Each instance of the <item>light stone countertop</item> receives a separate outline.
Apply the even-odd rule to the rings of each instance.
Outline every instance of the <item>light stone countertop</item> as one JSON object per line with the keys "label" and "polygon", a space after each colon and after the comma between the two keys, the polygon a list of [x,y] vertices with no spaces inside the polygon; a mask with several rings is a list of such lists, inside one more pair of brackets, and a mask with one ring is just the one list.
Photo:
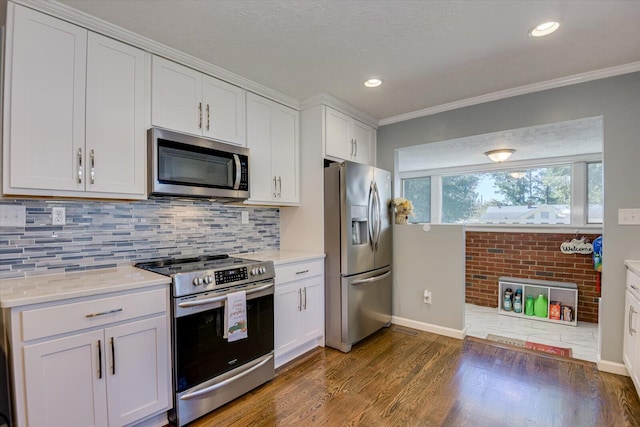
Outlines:
{"label": "light stone countertop", "polygon": [[637,275],[640,276],[640,261],[636,260],[625,260],[625,265],[626,267]]}
{"label": "light stone countertop", "polygon": [[239,258],[261,261],[273,261],[274,265],[285,264],[295,262],[326,258],[324,253],[299,252],[295,251],[277,251],[268,251],[245,253],[232,255]]}
{"label": "light stone countertop", "polygon": [[24,278],[8,279],[0,280],[0,308],[7,308],[39,303],[57,301],[72,298],[97,295],[126,290],[139,289],[157,285],[170,284],[171,278],[131,266],[61,274],[32,276]]}

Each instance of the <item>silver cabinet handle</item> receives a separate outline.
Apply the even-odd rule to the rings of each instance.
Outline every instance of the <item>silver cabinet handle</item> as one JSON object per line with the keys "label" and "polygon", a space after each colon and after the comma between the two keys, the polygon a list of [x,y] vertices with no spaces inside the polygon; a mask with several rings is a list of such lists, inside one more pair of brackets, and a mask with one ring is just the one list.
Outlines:
{"label": "silver cabinet handle", "polygon": [[95,183],[95,154],[93,148],[90,152],[90,165],[91,169],[90,174],[90,183],[93,184]]}
{"label": "silver cabinet handle", "polygon": [[355,148],[354,157],[357,157],[358,150],[357,139],[354,138],[354,144]]}
{"label": "silver cabinet handle", "polygon": [[307,269],[305,270],[303,270],[295,273],[296,275],[308,273],[310,271]]}
{"label": "silver cabinet handle", "polygon": [[637,332],[636,331],[632,326],[633,320],[633,314],[636,313],[632,305],[629,307],[628,322],[629,335],[633,335]]}
{"label": "silver cabinet handle", "polygon": [[112,375],[115,375],[116,371],[115,365],[115,347],[114,338],[112,337],[110,338],[111,350],[111,360],[112,364],[111,367]]}
{"label": "silver cabinet handle", "polygon": [[377,276],[365,279],[357,280],[350,283],[353,285],[366,284],[381,280],[387,277],[391,274],[391,270],[387,272]]}
{"label": "silver cabinet handle", "polygon": [[273,355],[270,355],[269,357],[257,364],[233,377],[227,379],[211,386],[186,394],[180,397],[180,400],[188,400],[193,399],[212,392],[227,385],[232,382],[237,380],[257,370],[269,362],[273,359]]}
{"label": "silver cabinet handle", "polygon": [[302,302],[301,289],[299,289],[297,290],[298,296],[298,311],[301,311]]}
{"label": "silver cabinet handle", "polygon": [[102,357],[101,340],[98,340],[97,345],[98,365],[98,379],[101,379],[102,377]]}
{"label": "silver cabinet handle", "polygon": [[210,130],[210,106],[208,103],[206,106],[207,122],[206,129],[209,130]]}
{"label": "silver cabinet handle", "polygon": [[352,137],[351,142],[351,156],[354,156],[355,154],[355,148],[354,141],[355,141]]}
{"label": "silver cabinet handle", "polygon": [[79,147],[77,156],[78,166],[78,172],[77,181],[80,185],[82,182],[83,173],[82,156],[82,149],[80,148]]}
{"label": "silver cabinet handle", "polygon": [[199,102],[198,107],[199,120],[198,125],[199,129],[202,129],[202,102]]}
{"label": "silver cabinet handle", "polygon": [[276,176],[273,176],[273,189],[274,189],[273,193],[273,197],[274,199],[277,198],[277,185]]}
{"label": "silver cabinet handle", "polygon": [[109,314],[111,314],[123,311],[123,308],[116,308],[118,309],[114,309],[102,312],[97,313],[93,313],[85,315],[86,318],[89,318],[101,316]]}
{"label": "silver cabinet handle", "polygon": [[278,198],[282,197],[281,196],[281,191],[282,183],[281,176],[278,176],[278,180],[277,178],[278,184]]}
{"label": "silver cabinet handle", "polygon": [[306,312],[307,305],[306,288],[307,287],[303,288],[304,299],[302,300],[304,301],[303,306],[303,308]]}

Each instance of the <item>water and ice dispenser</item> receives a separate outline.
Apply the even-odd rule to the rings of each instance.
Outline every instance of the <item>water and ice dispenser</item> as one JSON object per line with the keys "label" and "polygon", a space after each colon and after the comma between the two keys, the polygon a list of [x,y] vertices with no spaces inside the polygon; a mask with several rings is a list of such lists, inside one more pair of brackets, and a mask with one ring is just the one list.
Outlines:
{"label": "water and ice dispenser", "polygon": [[352,245],[368,244],[369,240],[368,225],[367,206],[353,205],[351,208],[351,234],[352,236],[351,241]]}

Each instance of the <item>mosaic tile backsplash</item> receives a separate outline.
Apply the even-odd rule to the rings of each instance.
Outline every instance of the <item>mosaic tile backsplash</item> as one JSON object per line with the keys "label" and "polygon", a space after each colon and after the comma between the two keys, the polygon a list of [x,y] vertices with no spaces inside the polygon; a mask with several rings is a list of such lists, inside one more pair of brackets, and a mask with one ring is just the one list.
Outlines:
{"label": "mosaic tile backsplash", "polygon": [[[0,227],[0,279],[116,267],[156,258],[192,256],[206,254],[237,253],[279,249],[280,217],[278,208],[232,206],[206,200],[167,198],[154,198],[149,200],[129,202],[58,200],[4,199],[0,201],[1,205],[21,205],[26,207],[26,227]],[[66,224],[62,226],[52,226],[52,207],[65,207]],[[249,224],[241,224],[241,212],[246,210],[249,214]]]}

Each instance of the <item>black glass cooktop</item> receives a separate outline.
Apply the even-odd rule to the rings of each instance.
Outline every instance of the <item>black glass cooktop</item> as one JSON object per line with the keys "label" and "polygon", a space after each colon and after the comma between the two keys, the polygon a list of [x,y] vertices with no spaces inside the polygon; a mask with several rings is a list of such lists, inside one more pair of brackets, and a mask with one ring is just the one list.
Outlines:
{"label": "black glass cooktop", "polygon": [[177,275],[175,274],[212,270],[233,268],[235,266],[259,262],[246,259],[231,257],[227,255],[206,255],[197,257],[185,258],[170,258],[138,263],[134,266],[167,276]]}

